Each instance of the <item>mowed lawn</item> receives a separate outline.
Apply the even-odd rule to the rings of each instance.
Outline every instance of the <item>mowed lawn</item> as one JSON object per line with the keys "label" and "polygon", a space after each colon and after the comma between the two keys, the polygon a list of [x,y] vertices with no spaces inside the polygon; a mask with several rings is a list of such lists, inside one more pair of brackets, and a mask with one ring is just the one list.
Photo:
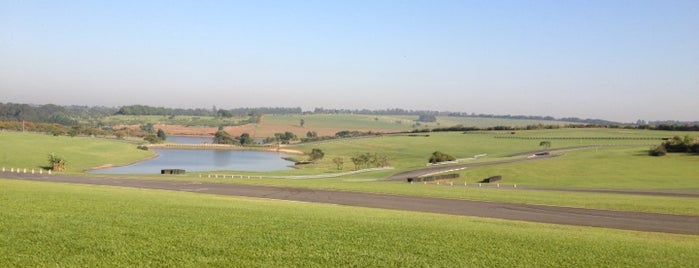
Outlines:
{"label": "mowed lawn", "polygon": [[234,267],[326,267],[333,266],[376,267],[615,267],[695,267],[699,260],[699,236],[694,236],[543,224],[329,205],[173,192],[0,179],[0,267],[88,266],[92,267],[155,266],[197,267],[202,266]]}
{"label": "mowed lawn", "polygon": [[40,170],[49,166],[48,155],[53,153],[67,160],[66,172],[81,172],[88,169],[108,165],[124,165],[155,156],[153,152],[137,149],[135,144],[100,138],[82,137],[54,136],[45,134],[35,133],[0,132],[0,168],[4,167],[8,169],[15,168]]}

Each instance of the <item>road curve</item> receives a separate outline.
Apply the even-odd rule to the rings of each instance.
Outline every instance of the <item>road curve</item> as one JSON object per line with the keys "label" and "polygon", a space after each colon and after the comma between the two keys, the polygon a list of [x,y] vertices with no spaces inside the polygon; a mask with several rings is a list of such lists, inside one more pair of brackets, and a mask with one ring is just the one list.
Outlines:
{"label": "road curve", "polygon": [[404,181],[408,178],[413,178],[429,174],[446,172],[450,170],[457,169],[474,167],[481,166],[498,165],[502,164],[544,159],[553,157],[557,157],[554,155],[542,155],[534,157],[526,158],[518,158],[495,161],[474,163],[456,164],[439,166],[435,166],[414,170],[407,171],[395,174],[388,177],[385,180],[395,181],[400,180]]}
{"label": "road curve", "polygon": [[110,178],[99,177],[27,174],[7,173],[0,173],[0,178],[40,181],[155,189],[261,198],[334,204],[353,206],[424,212],[483,217],[544,223],[599,227],[643,231],[699,235],[699,216],[689,216],[634,212],[615,211],[523,204],[460,200],[436,198],[366,193],[265,186],[203,182],[192,182],[144,179]]}

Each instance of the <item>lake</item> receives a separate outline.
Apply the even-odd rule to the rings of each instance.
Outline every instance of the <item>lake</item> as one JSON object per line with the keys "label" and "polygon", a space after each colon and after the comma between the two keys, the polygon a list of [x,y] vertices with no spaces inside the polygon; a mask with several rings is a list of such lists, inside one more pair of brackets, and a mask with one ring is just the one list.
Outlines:
{"label": "lake", "polygon": [[[160,174],[161,169],[183,169],[188,172],[205,171],[221,171],[225,170],[244,171],[274,171],[291,169],[294,163],[281,158],[290,156],[282,153],[263,151],[210,150],[165,149],[153,149],[159,156],[153,159],[126,166],[116,167],[88,171],[89,173],[104,174]],[[188,137],[168,137],[168,142],[184,143],[191,144],[211,143],[212,138]]]}

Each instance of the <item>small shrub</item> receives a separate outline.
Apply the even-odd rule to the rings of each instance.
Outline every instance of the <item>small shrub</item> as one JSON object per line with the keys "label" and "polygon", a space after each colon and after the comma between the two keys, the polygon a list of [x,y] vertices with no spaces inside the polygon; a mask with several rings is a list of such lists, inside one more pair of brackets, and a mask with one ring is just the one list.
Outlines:
{"label": "small shrub", "polygon": [[52,153],[50,154],[49,155],[49,163],[53,171],[64,171],[67,161],[64,159],[58,156],[53,153]]}
{"label": "small shrub", "polygon": [[660,145],[656,147],[649,150],[649,155],[654,156],[664,156],[667,154],[667,150],[664,145]]}
{"label": "small shrub", "polygon": [[452,161],[456,160],[455,157],[451,156],[452,155],[445,154],[439,151],[435,151],[429,159],[429,163],[437,163],[441,162]]}

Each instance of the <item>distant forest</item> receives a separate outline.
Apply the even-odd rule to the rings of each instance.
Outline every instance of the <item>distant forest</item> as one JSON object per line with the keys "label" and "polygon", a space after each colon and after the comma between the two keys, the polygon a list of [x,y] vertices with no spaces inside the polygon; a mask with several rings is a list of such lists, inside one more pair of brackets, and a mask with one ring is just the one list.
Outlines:
{"label": "distant forest", "polygon": [[132,105],[119,107],[87,106],[60,106],[51,104],[39,105],[8,103],[0,103],[0,121],[28,121],[40,123],[55,123],[65,125],[76,125],[82,122],[97,122],[101,118],[113,115],[150,115],[173,116],[219,116],[223,117],[244,116],[256,116],[266,114],[352,114],[375,115],[413,115],[419,118],[433,118],[437,116],[469,117],[536,120],[542,120],[581,123],[589,125],[635,127],[640,128],[666,130],[684,130],[699,131],[699,121],[690,122],[672,121],[653,121],[647,122],[640,120],[634,124],[627,124],[598,119],[582,119],[574,117],[558,118],[547,116],[503,115],[481,114],[458,112],[420,110],[390,109],[377,110],[359,109],[354,110],[344,109],[336,109],[316,108],[311,112],[304,112],[300,107],[268,107],[250,108],[218,109],[214,106],[210,109],[200,108],[190,109],[155,107],[144,105]]}

